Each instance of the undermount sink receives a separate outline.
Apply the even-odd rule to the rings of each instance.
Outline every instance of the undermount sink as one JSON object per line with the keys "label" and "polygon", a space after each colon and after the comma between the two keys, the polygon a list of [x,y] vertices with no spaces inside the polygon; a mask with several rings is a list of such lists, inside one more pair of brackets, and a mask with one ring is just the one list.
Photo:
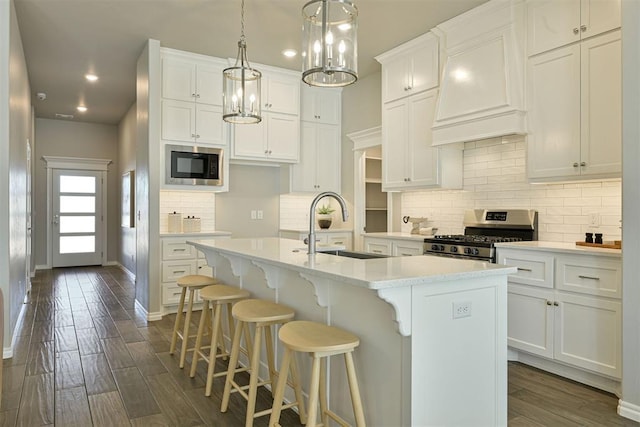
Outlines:
{"label": "undermount sink", "polygon": [[390,257],[390,255],[378,254],[371,253],[367,252],[361,252],[341,250],[332,251],[322,252],[327,254],[339,256],[352,258],[359,259],[366,259],[385,258]]}

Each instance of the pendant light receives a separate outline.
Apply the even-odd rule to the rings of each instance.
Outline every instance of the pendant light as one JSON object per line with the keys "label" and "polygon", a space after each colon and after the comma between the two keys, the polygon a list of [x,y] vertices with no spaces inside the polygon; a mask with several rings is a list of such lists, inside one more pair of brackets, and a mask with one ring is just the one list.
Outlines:
{"label": "pendant light", "polygon": [[312,0],[305,4],[302,9],[303,21],[303,45],[302,49],[303,63],[303,69],[302,80],[309,85],[325,87],[336,87],[345,86],[353,83],[358,79],[357,68],[357,19],[358,11],[355,5],[349,0]]}
{"label": "pendant light", "polygon": [[247,124],[258,123],[262,120],[261,115],[261,72],[251,67],[247,57],[245,36],[244,31],[244,0],[241,1],[241,36],[238,42],[238,51],[236,61],[234,66],[223,70],[223,120],[230,123],[239,124]]}

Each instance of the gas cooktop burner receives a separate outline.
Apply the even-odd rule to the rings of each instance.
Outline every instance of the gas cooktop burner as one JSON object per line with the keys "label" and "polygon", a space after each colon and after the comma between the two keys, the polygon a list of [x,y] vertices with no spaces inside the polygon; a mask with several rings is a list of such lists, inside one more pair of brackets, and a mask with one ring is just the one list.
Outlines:
{"label": "gas cooktop burner", "polygon": [[436,235],[432,238],[428,239],[428,241],[450,242],[463,243],[485,243],[489,244],[505,242],[511,242],[520,241],[523,239],[519,237],[486,236],[482,235]]}

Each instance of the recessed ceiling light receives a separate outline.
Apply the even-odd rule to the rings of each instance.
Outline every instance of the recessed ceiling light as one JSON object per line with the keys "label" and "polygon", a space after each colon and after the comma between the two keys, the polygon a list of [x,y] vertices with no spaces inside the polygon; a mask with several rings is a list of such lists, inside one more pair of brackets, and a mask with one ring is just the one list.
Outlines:
{"label": "recessed ceiling light", "polygon": [[292,49],[286,49],[282,51],[283,55],[289,58],[295,57],[297,54],[296,50]]}
{"label": "recessed ceiling light", "polygon": [[93,74],[86,74],[85,77],[88,81],[93,82],[97,81],[99,77]]}
{"label": "recessed ceiling light", "polygon": [[85,112],[87,111],[87,107],[83,106],[78,106],[77,109],[79,112]]}

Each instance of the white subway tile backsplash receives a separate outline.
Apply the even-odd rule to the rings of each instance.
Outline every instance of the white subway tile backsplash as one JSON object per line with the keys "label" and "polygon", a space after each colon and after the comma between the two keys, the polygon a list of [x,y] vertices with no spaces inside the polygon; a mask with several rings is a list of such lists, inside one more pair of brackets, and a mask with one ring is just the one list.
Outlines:
{"label": "white subway tile backsplash", "polygon": [[[402,193],[401,214],[419,216],[430,214],[430,226],[438,227],[440,233],[462,233],[464,211],[473,208],[515,208],[536,209],[539,213],[539,239],[560,242],[583,241],[585,231],[603,233],[605,240],[620,240],[621,198],[621,180],[568,183],[529,184],[526,175],[526,144],[523,137],[513,142],[502,143],[501,138],[464,143],[464,191],[443,191]],[[600,214],[600,227],[589,226],[589,216],[592,212]]]}
{"label": "white subway tile backsplash", "polygon": [[182,214],[183,219],[189,216],[194,216],[201,219],[201,231],[205,232],[210,231],[215,231],[215,194],[211,192],[197,191],[168,191],[162,190],[160,193],[160,232],[164,233],[168,232],[168,214],[175,211]]}

